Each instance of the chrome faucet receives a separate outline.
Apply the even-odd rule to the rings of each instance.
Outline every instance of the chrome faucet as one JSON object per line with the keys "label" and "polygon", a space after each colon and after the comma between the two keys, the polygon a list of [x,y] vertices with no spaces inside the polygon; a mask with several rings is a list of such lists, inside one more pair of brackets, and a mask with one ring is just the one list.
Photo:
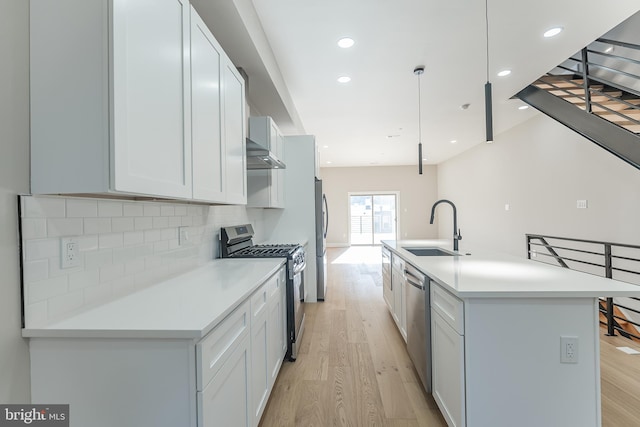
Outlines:
{"label": "chrome faucet", "polygon": [[441,199],[434,203],[431,210],[430,224],[433,224],[434,220],[436,206],[442,203],[447,203],[452,206],[453,210],[453,250],[458,252],[458,241],[463,239],[462,238],[460,229],[458,229],[457,224],[457,211],[456,207],[454,203],[450,201],[445,199]]}

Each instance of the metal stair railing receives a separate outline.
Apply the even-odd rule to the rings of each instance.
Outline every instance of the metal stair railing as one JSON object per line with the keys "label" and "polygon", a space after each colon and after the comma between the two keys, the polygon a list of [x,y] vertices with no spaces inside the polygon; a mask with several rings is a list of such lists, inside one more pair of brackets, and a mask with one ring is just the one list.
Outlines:
{"label": "metal stair railing", "polygon": [[[635,245],[534,234],[526,234],[527,252],[527,257],[533,260],[562,267],[594,274],[608,278],[620,280],[640,285],[640,246]],[[600,305],[600,311],[607,321],[599,322],[607,327],[607,335],[616,336],[616,331],[626,338],[634,338],[640,341],[639,322],[628,317],[635,317],[640,320],[640,298],[620,298],[602,297]],[[625,323],[634,327],[626,329],[622,328]],[[622,316],[626,312],[628,316]]]}

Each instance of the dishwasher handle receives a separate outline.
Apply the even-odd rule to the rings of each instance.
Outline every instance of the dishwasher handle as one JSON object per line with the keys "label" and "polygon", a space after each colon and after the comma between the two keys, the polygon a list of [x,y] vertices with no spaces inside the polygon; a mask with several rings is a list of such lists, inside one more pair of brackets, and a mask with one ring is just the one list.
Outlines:
{"label": "dishwasher handle", "polygon": [[[405,275],[405,280],[411,285],[421,290],[425,289],[424,283],[424,279],[421,278],[417,276],[409,271],[405,269],[404,271]],[[417,281],[415,280],[413,279],[417,279]]]}

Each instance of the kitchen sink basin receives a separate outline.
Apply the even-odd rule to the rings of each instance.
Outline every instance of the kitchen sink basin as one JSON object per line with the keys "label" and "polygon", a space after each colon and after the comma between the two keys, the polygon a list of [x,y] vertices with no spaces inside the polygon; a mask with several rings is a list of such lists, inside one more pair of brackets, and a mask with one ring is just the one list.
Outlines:
{"label": "kitchen sink basin", "polygon": [[416,247],[404,247],[402,248],[417,256],[457,256],[461,254],[451,252],[435,247],[426,247],[422,248]]}

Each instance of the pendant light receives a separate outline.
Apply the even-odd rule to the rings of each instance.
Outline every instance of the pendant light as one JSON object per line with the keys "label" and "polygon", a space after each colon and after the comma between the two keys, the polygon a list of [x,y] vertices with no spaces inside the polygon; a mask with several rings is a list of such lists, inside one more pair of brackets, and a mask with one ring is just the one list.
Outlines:
{"label": "pendant light", "polygon": [[486,33],[486,72],[487,80],[485,84],[485,117],[486,143],[493,143],[492,105],[492,87],[489,78],[489,32],[488,9],[488,0],[485,0],[485,11]]}
{"label": "pendant light", "polygon": [[420,77],[424,72],[425,67],[421,65],[415,67],[413,71],[416,76],[418,76],[418,121],[419,133],[418,156],[418,173],[423,175],[423,157],[422,150],[421,127],[421,94]]}

